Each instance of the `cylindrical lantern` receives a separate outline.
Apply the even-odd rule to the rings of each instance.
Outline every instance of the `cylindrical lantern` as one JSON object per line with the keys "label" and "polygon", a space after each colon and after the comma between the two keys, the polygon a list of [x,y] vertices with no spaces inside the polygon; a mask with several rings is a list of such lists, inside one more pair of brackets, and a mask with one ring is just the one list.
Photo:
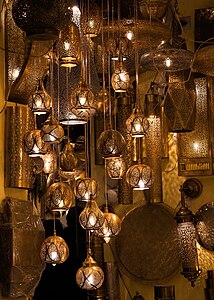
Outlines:
{"label": "cylindrical lantern", "polygon": [[182,201],[181,199],[182,206],[176,214],[177,228],[179,239],[180,252],[181,256],[183,270],[181,274],[191,282],[191,286],[195,287],[195,282],[201,273],[201,269],[199,268],[198,257],[197,247],[196,242],[197,242],[196,235],[196,229],[194,223],[194,216],[192,213],[185,205],[183,193],[184,193],[181,187],[181,195]]}
{"label": "cylindrical lantern", "polygon": [[97,4],[96,4],[94,0],[87,2],[90,4],[86,5],[85,6],[85,10],[84,8],[83,13],[81,19],[81,28],[84,36],[91,37],[91,38],[96,37],[99,33],[100,32],[101,18],[99,8]]}
{"label": "cylindrical lantern", "polygon": [[18,106],[7,106],[5,113],[5,186],[8,187],[19,188],[23,188],[27,189],[32,187],[33,181],[33,175],[30,158],[27,154],[23,149],[23,137],[26,132],[34,129],[33,113],[29,111],[28,107]]}
{"label": "cylindrical lantern", "polygon": [[169,82],[168,80],[169,85],[164,108],[169,132],[186,132],[193,131],[195,128],[196,103],[196,90],[194,81],[192,75],[190,77],[190,69],[185,71],[175,72],[169,74]]}

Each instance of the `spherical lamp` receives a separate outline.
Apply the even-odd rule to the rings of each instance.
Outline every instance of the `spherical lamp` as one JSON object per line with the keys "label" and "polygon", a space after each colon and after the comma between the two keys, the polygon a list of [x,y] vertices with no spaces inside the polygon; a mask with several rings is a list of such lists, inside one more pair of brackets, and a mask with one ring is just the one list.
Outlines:
{"label": "spherical lamp", "polygon": [[126,175],[126,180],[129,185],[135,190],[145,190],[150,188],[152,183],[152,173],[151,168],[147,165],[139,163],[137,164],[132,166],[127,170]]}
{"label": "spherical lamp", "polygon": [[126,124],[127,132],[133,137],[138,137],[136,138],[142,137],[145,135],[149,128],[149,122],[147,118],[143,115],[140,109],[134,108],[132,113],[128,119],[126,120]]}
{"label": "spherical lamp", "polygon": [[86,203],[85,207],[81,213],[80,212],[79,219],[80,224],[84,229],[91,230],[96,230],[100,228],[103,225],[104,221],[104,217],[102,212],[99,208],[95,200],[88,200]]}
{"label": "spherical lamp", "polygon": [[111,158],[107,160],[107,170],[108,174],[111,179],[122,179],[123,175],[125,174],[126,168],[126,164],[123,158],[121,157],[114,157],[116,158]]}
{"label": "spherical lamp", "polygon": [[63,128],[58,121],[54,118],[52,114],[48,117],[48,118],[45,123],[41,129],[41,135],[44,142],[50,144],[57,144],[61,142],[64,136],[64,130]]}
{"label": "spherical lamp", "polygon": [[129,74],[126,69],[122,60],[121,62],[120,58],[115,69],[114,73],[112,74],[111,81],[112,86],[115,92],[120,93],[128,92],[126,91],[128,90],[130,83],[130,79]]}
{"label": "spherical lamp", "polygon": [[75,195],[78,200],[88,201],[90,199],[96,199],[98,191],[98,185],[96,180],[95,179],[86,177],[87,178],[79,178],[76,180]]}
{"label": "spherical lamp", "polygon": [[121,229],[121,221],[119,217],[115,214],[113,213],[109,213],[107,209],[104,213],[104,222],[102,226],[96,231],[96,235],[103,238],[107,244],[113,236],[114,237],[119,234],[119,233]]}
{"label": "spherical lamp", "polygon": [[23,139],[23,143],[24,151],[31,157],[36,157],[44,155],[47,151],[47,146],[43,140],[42,139],[40,130],[31,130],[33,131],[29,131],[24,135]]}

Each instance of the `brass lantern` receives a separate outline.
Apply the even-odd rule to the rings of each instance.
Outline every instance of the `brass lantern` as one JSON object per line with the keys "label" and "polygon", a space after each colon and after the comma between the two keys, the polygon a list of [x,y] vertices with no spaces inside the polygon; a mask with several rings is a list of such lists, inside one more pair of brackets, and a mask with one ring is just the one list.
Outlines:
{"label": "brass lantern", "polygon": [[99,33],[100,32],[101,20],[99,8],[97,4],[96,4],[94,0],[90,0],[89,2],[88,0],[88,5],[85,5],[86,9],[83,12],[81,19],[81,27],[83,34],[84,35],[91,38],[96,37]]}
{"label": "brass lantern", "polygon": [[130,56],[132,49],[132,43],[127,37],[115,36],[110,38],[109,38],[106,44],[106,46],[110,54],[112,60],[118,60],[119,55],[121,51],[121,53],[124,60],[128,57]]}
{"label": "brass lantern", "polygon": [[28,105],[31,111],[38,115],[43,114],[47,114],[45,113],[49,112],[51,103],[51,98],[50,96],[45,89],[43,84],[41,80],[39,80],[39,82],[35,90],[31,95],[28,100]]}
{"label": "brass lantern", "polygon": [[65,67],[76,67],[78,64],[80,59],[81,45],[80,35],[79,30],[76,24],[72,22],[70,22],[64,26],[61,30],[59,34],[58,45],[58,50],[59,62],[60,66]]}
{"label": "brass lantern", "polygon": [[124,157],[115,157],[107,160],[107,170],[108,174],[111,179],[122,179],[123,175],[125,174],[126,168],[126,164],[123,158]]}
{"label": "brass lantern", "polygon": [[112,73],[111,82],[112,86],[115,92],[120,93],[118,92],[122,93],[127,92],[128,89],[130,84],[130,79],[129,74],[126,69],[123,63],[123,59],[119,57],[118,61],[117,63],[113,75]]}
{"label": "brass lantern", "polygon": [[46,238],[41,247],[40,254],[41,259],[46,263],[50,263],[53,265],[64,263],[67,259],[69,255],[69,249],[64,239],[59,236],[56,235],[56,231],[54,229],[54,235],[47,238]]}
{"label": "brass lantern", "polygon": [[81,268],[77,271],[76,276],[76,282],[78,286],[82,289],[89,290],[95,290],[101,287],[104,281],[104,274],[101,268],[97,265],[96,261],[92,258],[91,250],[89,248],[88,252],[87,257],[83,263]]}
{"label": "brass lantern", "polygon": [[90,199],[96,199],[98,191],[98,187],[97,182],[95,179],[86,177],[88,178],[80,178],[76,180],[75,195],[77,199],[86,201]]}
{"label": "brass lantern", "polygon": [[23,140],[24,151],[31,157],[36,157],[44,155],[47,151],[47,146],[43,140],[42,139],[40,130],[31,130],[33,131],[29,131],[24,135]]}
{"label": "brass lantern", "polygon": [[126,143],[124,138],[122,134],[118,131],[109,129],[102,132],[97,141],[97,149],[102,157],[106,159],[112,158],[114,157],[118,157],[122,156],[126,148]]}
{"label": "brass lantern", "polygon": [[49,186],[49,187],[46,193],[46,206],[49,210],[54,212],[56,211],[60,212],[67,211],[72,205],[74,201],[74,194],[69,184],[62,182],[56,182]]}
{"label": "brass lantern", "polygon": [[127,170],[126,175],[126,180],[129,185],[135,190],[145,190],[150,188],[152,183],[152,173],[151,169],[148,165],[140,163],[133,165]]}
{"label": "brass lantern", "polygon": [[149,122],[147,118],[143,115],[140,109],[136,108],[134,108],[132,113],[128,119],[126,120],[126,124],[127,132],[133,137],[135,137],[139,138],[144,136],[145,135],[149,128]]}
{"label": "brass lantern", "polygon": [[196,236],[196,229],[194,223],[194,216],[192,213],[185,205],[184,194],[183,187],[181,187],[181,202],[182,206],[176,214],[177,227],[179,238],[180,251],[181,255],[183,270],[181,274],[191,282],[191,286],[195,287],[195,281],[201,273],[201,269],[199,268],[197,248],[196,241],[197,243]]}
{"label": "brass lantern", "polygon": [[114,237],[119,234],[119,233],[121,229],[121,221],[119,217],[116,214],[108,212],[107,208],[104,213],[104,222],[102,226],[95,232],[96,235],[103,238],[104,239],[107,244],[113,236]]}
{"label": "brass lantern", "polygon": [[80,212],[79,219],[80,224],[84,229],[91,230],[96,230],[100,228],[103,224],[104,222],[104,218],[103,213],[99,208],[95,200],[88,200],[86,203],[85,207],[81,213]]}
{"label": "brass lantern", "polygon": [[97,103],[94,94],[88,85],[81,79],[80,80],[79,85],[76,89],[75,88],[71,94],[71,98],[72,112],[78,117],[82,117],[87,119],[89,116],[93,116],[96,112],[97,108]]}
{"label": "brass lantern", "polygon": [[57,144],[61,142],[64,136],[64,129],[54,117],[51,112],[51,114],[45,122],[45,123],[41,129],[41,135],[44,142],[50,144]]}
{"label": "brass lantern", "polygon": [[45,153],[42,157],[44,164],[44,165],[43,169],[44,173],[48,174],[53,173],[56,171],[57,167],[57,159],[56,150],[55,152],[54,148],[49,148],[46,154]]}

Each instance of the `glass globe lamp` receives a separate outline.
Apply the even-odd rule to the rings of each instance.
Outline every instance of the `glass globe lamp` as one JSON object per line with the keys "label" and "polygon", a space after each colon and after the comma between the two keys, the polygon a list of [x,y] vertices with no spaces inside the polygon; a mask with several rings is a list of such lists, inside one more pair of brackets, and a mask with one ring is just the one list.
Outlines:
{"label": "glass globe lamp", "polygon": [[111,130],[106,130],[102,132],[97,141],[97,149],[102,157],[106,159],[112,158],[115,157],[119,157],[123,155],[125,151],[126,147],[126,142],[123,136],[119,131],[113,130],[109,129]]}
{"label": "glass globe lamp", "polygon": [[112,158],[107,160],[107,170],[108,174],[111,179],[122,179],[123,175],[125,174],[126,168],[126,164],[123,158],[121,157],[115,157],[117,158]]}
{"label": "glass globe lamp", "polygon": [[41,129],[41,135],[44,142],[50,144],[57,144],[61,142],[64,136],[64,130],[63,128],[57,120],[51,114],[48,118],[45,123]]}
{"label": "glass globe lamp", "polygon": [[128,73],[123,63],[123,61],[120,61],[120,58],[115,69],[114,73],[112,74],[111,81],[112,86],[115,92],[122,93],[127,92],[128,89],[130,84],[130,78]]}
{"label": "glass globe lamp", "polygon": [[126,180],[129,185],[135,190],[145,190],[150,188],[152,183],[152,171],[150,167],[149,166],[144,164],[139,163],[137,164],[132,166],[127,170],[126,175]]}
{"label": "glass globe lamp", "polygon": [[103,224],[104,222],[104,218],[103,213],[99,208],[95,200],[88,200],[86,203],[85,207],[81,213],[80,212],[79,219],[80,224],[84,229],[89,230],[96,230],[100,228]]}
{"label": "glass globe lamp", "polygon": [[126,120],[126,124],[127,132],[133,137],[138,137],[136,138],[142,137],[145,135],[149,128],[149,123],[148,119],[144,116],[140,110],[136,108],[134,108],[132,113],[128,119]]}
{"label": "glass globe lamp", "polygon": [[45,143],[42,139],[40,130],[31,130],[33,131],[29,131],[24,135],[23,139],[23,143],[24,151],[31,157],[38,157],[44,155],[47,151],[47,146]]}
{"label": "glass globe lamp", "polygon": [[53,265],[64,263],[67,259],[69,255],[69,249],[64,239],[59,236],[56,236],[56,232],[54,230],[54,235],[47,238],[43,243],[41,247],[40,254],[41,259],[46,263],[49,263]]}
{"label": "glass globe lamp", "polygon": [[98,185],[96,180],[92,178],[86,177],[88,178],[78,178],[76,181],[75,194],[76,198],[80,200],[87,201],[90,199],[96,199],[98,192]]}
{"label": "glass globe lamp", "polygon": [[59,34],[58,45],[58,49],[59,63],[61,67],[76,67],[78,64],[80,59],[81,45],[80,35],[79,30],[76,24],[70,21],[69,23],[64,26],[61,30]]}
{"label": "glass globe lamp", "polygon": [[59,155],[59,174],[63,177],[69,179],[75,179],[79,176],[82,171],[80,170],[78,170],[78,166],[79,160],[74,150],[74,144],[70,143],[70,140],[68,140],[62,151]]}
{"label": "glass globe lamp", "polygon": [[62,182],[56,182],[52,184],[51,184],[48,189],[46,193],[46,206],[49,210],[54,212],[58,211],[59,212],[67,211],[72,205],[74,201],[74,194],[69,184]]}
{"label": "glass globe lamp", "polygon": [[37,85],[35,90],[31,95],[28,100],[28,105],[31,111],[36,114],[40,115],[43,114],[47,114],[45,113],[49,112],[51,103],[51,98],[49,94],[46,91],[41,80],[40,80],[38,85]]}
{"label": "glass globe lamp", "polygon": [[96,235],[103,238],[104,239],[107,244],[113,236],[114,237],[119,234],[119,233],[121,230],[121,221],[119,217],[115,214],[113,213],[109,213],[107,209],[104,213],[104,222],[102,226],[96,231]]}
{"label": "glass globe lamp", "polygon": [[78,87],[76,89],[75,88],[71,94],[71,98],[72,112],[78,117],[89,118],[87,117],[92,116],[96,113],[97,109],[97,103],[94,94],[91,89],[87,86],[85,82],[81,81],[83,80],[81,79]]}

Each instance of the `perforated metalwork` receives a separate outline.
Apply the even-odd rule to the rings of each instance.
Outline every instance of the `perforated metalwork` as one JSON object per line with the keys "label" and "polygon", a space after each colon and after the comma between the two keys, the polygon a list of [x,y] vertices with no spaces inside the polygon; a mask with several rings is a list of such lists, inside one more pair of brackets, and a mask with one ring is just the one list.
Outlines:
{"label": "perforated metalwork", "polygon": [[168,4],[171,0],[138,0],[140,10],[144,19],[148,19],[148,20],[152,19],[156,19],[161,20],[164,16],[165,15]]}
{"label": "perforated metalwork", "polygon": [[88,200],[86,203],[85,207],[79,216],[79,222],[82,227],[87,230],[97,230],[103,225],[104,221],[104,217],[103,213],[99,208],[95,200]]}
{"label": "perforated metalwork", "polygon": [[113,213],[105,212],[104,215],[104,221],[103,225],[94,233],[98,236],[104,238],[105,242],[108,243],[112,237],[114,237],[119,234],[119,233],[121,229],[121,221],[119,217],[115,214]]}
{"label": "perforated metalwork", "polygon": [[178,135],[178,149],[179,153],[178,157],[179,171],[179,175],[186,176],[196,174],[212,174],[211,155],[210,135],[209,124],[209,105],[207,85],[207,80],[205,77],[195,78],[196,92],[196,111],[195,130],[191,132],[187,133],[183,133]]}
{"label": "perforated metalwork", "polygon": [[85,3],[85,9],[83,9],[83,13],[81,19],[81,29],[84,35],[87,36],[92,37],[96,37],[99,33],[100,32],[101,18],[99,8],[97,4],[96,4],[94,0]]}
{"label": "perforated metalwork", "polygon": [[116,67],[113,74],[112,73],[111,82],[112,86],[115,92],[123,92],[123,93],[127,91],[129,87],[130,82],[130,78],[128,73],[125,67],[122,62],[119,62],[116,66]]}
{"label": "perforated metalwork", "polygon": [[126,168],[126,164],[123,158],[121,157],[116,157],[118,158],[114,158],[107,160],[107,171],[110,178],[115,179],[122,179],[123,175],[125,174]]}
{"label": "perforated metalwork", "polygon": [[190,70],[185,71],[175,72],[169,74],[169,79],[168,81],[169,85],[166,99],[164,107],[165,113],[167,120],[168,130],[171,132],[186,132],[191,131],[195,129],[196,100],[196,90],[194,81],[192,76],[188,77],[190,74]]}
{"label": "perforated metalwork", "polygon": [[24,150],[28,155],[33,157],[40,156],[41,156],[47,152],[47,145],[42,139],[40,132],[40,130],[34,130],[26,132],[23,138],[23,144]]}
{"label": "perforated metalwork", "polygon": [[211,45],[201,48],[197,51],[196,52],[194,61],[193,66],[197,71],[203,74],[210,76],[214,76],[214,60],[213,55],[214,49],[214,45]]}
{"label": "perforated metalwork", "polygon": [[82,200],[96,199],[98,191],[98,185],[96,180],[92,178],[80,178],[76,180],[75,195],[77,199]]}

